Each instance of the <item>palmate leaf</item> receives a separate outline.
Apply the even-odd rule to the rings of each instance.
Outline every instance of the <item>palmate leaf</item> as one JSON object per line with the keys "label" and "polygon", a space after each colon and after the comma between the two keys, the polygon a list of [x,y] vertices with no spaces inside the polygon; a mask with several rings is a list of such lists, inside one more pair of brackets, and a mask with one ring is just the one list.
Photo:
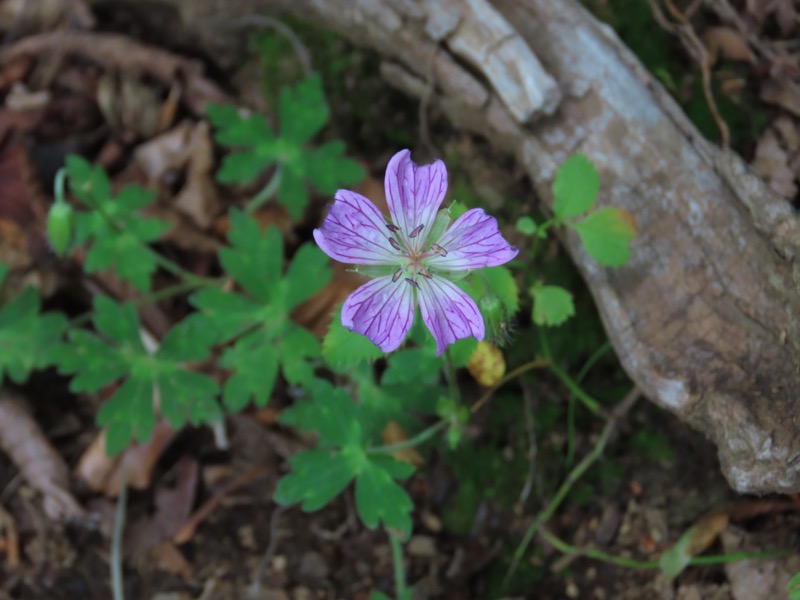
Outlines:
{"label": "palmate leaf", "polygon": [[301,504],[302,509],[308,511],[318,510],[328,504],[355,479],[358,515],[367,527],[374,528],[380,524],[402,531],[406,536],[410,534],[412,502],[405,491],[395,480],[407,478],[413,471],[412,466],[383,454],[369,454],[366,450],[359,409],[343,388],[336,388],[324,381],[317,381],[311,388],[311,399],[298,402],[283,413],[280,420],[283,424],[295,426],[304,431],[312,431],[318,434],[319,448],[298,453],[290,461],[292,471],[278,483],[274,500],[281,505]]}
{"label": "palmate leaf", "polygon": [[155,200],[156,193],[137,186],[126,186],[114,197],[111,193],[110,181],[101,167],[92,165],[80,157],[72,155],[67,157],[66,166],[71,192],[90,210],[74,212],[75,244],[91,243],[83,268],[89,273],[112,268],[119,278],[129,282],[140,291],[149,291],[152,277],[157,267],[155,255],[146,245],[161,237],[169,228],[169,224],[157,219],[143,217],[138,211]]}
{"label": "palmate leaf", "polygon": [[0,308],[0,386],[6,374],[14,382],[20,384],[24,383],[32,370],[46,367],[51,364],[52,350],[57,344],[67,324],[65,316],[59,313],[40,313],[40,297],[34,289],[26,288],[23,292]]}
{"label": "palmate leaf", "polygon": [[367,337],[346,329],[341,323],[341,305],[333,314],[329,328],[323,340],[322,349],[322,356],[328,366],[337,371],[345,371],[360,364],[370,362],[383,356],[383,352]]}
{"label": "palmate leaf", "polygon": [[576,154],[569,157],[557,172],[553,185],[553,192],[554,196],[553,211],[558,218],[565,219],[575,217],[589,210],[594,204],[600,185],[599,176],[592,162],[584,154]]}
{"label": "palmate leaf", "polygon": [[329,142],[316,149],[305,146],[322,129],[329,117],[329,109],[325,101],[321,80],[316,73],[295,86],[282,89],[279,103],[279,134],[275,135],[266,120],[261,115],[245,115],[228,105],[218,105],[208,108],[207,115],[215,130],[215,141],[238,150],[224,158],[216,177],[223,183],[248,183],[269,167],[277,164],[281,168],[277,196],[278,200],[294,218],[299,217],[307,206],[309,197],[307,185],[311,185],[324,194],[331,194],[338,189],[363,179],[365,172],[357,163],[343,156],[344,146],[340,141]]}
{"label": "palmate leaf", "polygon": [[94,324],[97,334],[79,330],[69,332],[69,344],[58,345],[53,351],[53,359],[61,373],[74,375],[69,387],[75,392],[93,392],[118,381],[119,386],[99,411],[97,419],[99,425],[107,427],[106,446],[109,453],[114,454],[124,449],[132,439],[143,441],[148,440],[156,421],[155,404],[156,399],[162,415],[176,429],[187,422],[196,423],[210,422],[222,418],[216,399],[219,389],[217,383],[208,376],[188,370],[183,363],[208,358],[214,337],[208,331],[198,327],[196,322],[187,320],[175,326],[165,337],[158,351],[150,355],[139,338],[139,320],[131,304],[118,304],[102,296],[96,296],[94,304]]}
{"label": "palmate leaf", "polygon": [[537,285],[530,289],[533,300],[533,309],[532,316],[534,323],[538,325],[555,326],[560,325],[575,314],[575,311],[572,294],[568,291],[558,286],[548,285]]}

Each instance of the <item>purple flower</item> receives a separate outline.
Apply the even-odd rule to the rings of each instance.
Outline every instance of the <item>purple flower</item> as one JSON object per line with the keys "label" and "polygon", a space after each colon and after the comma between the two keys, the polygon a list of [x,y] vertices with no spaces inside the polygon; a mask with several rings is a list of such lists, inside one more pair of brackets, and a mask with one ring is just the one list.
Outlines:
{"label": "purple flower", "polygon": [[337,261],[366,267],[358,270],[376,277],[355,291],[344,303],[341,314],[343,326],[366,336],[384,352],[391,352],[400,346],[413,324],[415,307],[419,304],[424,322],[433,335],[437,345],[437,356],[458,339],[472,336],[480,341],[485,335],[484,319],[474,301],[452,282],[470,270],[504,264],[516,256],[519,250],[510,245],[499,232],[496,219],[485,214],[482,209],[470,209],[451,224],[448,210],[439,211],[447,189],[447,171],[441,159],[430,165],[419,166],[410,159],[410,150],[401,150],[390,160],[385,177],[385,189],[391,217],[389,222],[370,200],[352,191],[339,190],[322,227],[314,230],[314,237],[321,250]]}

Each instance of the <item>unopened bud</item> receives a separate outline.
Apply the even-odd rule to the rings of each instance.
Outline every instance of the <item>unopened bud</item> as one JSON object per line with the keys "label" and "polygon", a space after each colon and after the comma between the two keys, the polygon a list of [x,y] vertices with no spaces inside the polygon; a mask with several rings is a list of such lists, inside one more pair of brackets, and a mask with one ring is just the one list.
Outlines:
{"label": "unopened bud", "polygon": [[73,219],[73,209],[71,205],[62,201],[57,201],[51,207],[47,219],[47,231],[49,239],[53,249],[58,255],[62,255],[67,249],[72,241]]}

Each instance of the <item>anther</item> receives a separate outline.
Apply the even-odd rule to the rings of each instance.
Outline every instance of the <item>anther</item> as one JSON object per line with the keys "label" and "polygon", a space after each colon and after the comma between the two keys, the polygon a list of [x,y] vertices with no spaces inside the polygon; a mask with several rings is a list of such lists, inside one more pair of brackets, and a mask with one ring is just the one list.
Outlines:
{"label": "anther", "polygon": [[417,282],[409,278],[406,278],[405,281],[413,287],[417,289],[419,289],[419,286]]}
{"label": "anther", "polygon": [[399,251],[402,251],[403,249],[396,239],[392,238],[388,238],[390,245],[395,249]]}
{"label": "anther", "polygon": [[393,224],[389,223],[387,223],[386,226],[392,233],[396,233],[400,231],[400,228],[397,226]]}
{"label": "anther", "polygon": [[424,226],[425,225],[420,225],[414,229],[409,235],[409,238],[413,238],[417,237],[422,230]]}
{"label": "anther", "polygon": [[399,269],[393,274],[392,278],[392,282],[397,282],[401,276],[403,272],[403,268]]}
{"label": "anther", "polygon": [[423,267],[420,267],[419,272],[419,274],[429,279],[432,279],[432,275]]}
{"label": "anther", "polygon": [[447,256],[448,252],[442,247],[439,245],[435,243],[431,245],[431,250],[435,253],[443,257]]}

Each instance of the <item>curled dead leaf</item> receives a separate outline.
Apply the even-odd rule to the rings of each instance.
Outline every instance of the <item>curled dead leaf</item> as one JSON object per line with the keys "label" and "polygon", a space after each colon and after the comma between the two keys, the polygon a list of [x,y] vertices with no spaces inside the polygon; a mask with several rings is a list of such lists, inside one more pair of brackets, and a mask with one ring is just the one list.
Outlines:
{"label": "curled dead leaf", "polygon": [[[382,432],[382,439],[385,445],[392,445],[407,441],[409,438],[407,433],[401,425],[394,421],[389,421],[384,428]],[[392,452],[392,454],[396,459],[413,465],[418,468],[424,464],[424,458],[417,449],[413,447],[409,447]]]}
{"label": "curled dead leaf", "polygon": [[709,55],[710,64],[714,65],[720,57],[733,61],[754,62],[755,58],[744,36],[739,32],[729,27],[723,26],[715,26],[705,30],[701,37],[702,41],[706,48]]}

